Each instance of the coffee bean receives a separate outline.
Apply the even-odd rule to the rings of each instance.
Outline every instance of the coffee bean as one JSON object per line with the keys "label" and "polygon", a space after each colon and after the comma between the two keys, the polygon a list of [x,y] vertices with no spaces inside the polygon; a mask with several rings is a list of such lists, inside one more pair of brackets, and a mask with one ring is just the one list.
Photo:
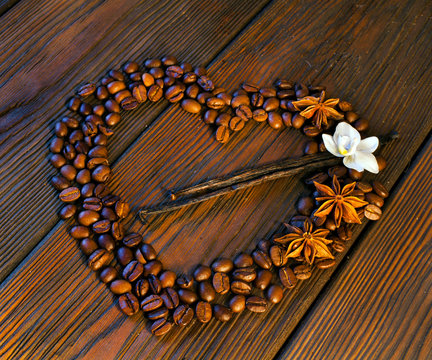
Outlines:
{"label": "coffee bean", "polygon": [[300,129],[304,124],[305,122],[305,118],[301,115],[298,113],[297,113],[292,117],[291,124],[292,122],[292,127],[296,129]]}
{"label": "coffee bean", "polygon": [[88,83],[81,86],[77,91],[77,95],[81,96],[82,97],[86,97],[94,93],[96,89],[96,85],[92,83]]}
{"label": "coffee bean", "polygon": [[90,236],[90,231],[87,227],[83,226],[75,226],[70,229],[70,234],[73,238],[77,239],[81,239],[86,238]]}
{"label": "coffee bean", "polygon": [[278,285],[272,285],[267,289],[266,296],[269,302],[274,304],[278,303],[282,300],[283,296],[283,288]]}
{"label": "coffee bean", "polygon": [[176,281],[177,285],[180,287],[185,289],[190,288],[193,286],[193,279],[190,275],[186,274],[182,274],[180,275],[179,275]]}
{"label": "coffee bean", "polygon": [[270,269],[272,265],[272,262],[268,254],[265,252],[259,249],[257,249],[253,251],[252,256],[253,258],[255,263],[259,266],[264,269]]}
{"label": "coffee bean", "polygon": [[368,219],[374,221],[379,220],[382,214],[382,213],[381,209],[377,206],[372,204],[368,204],[364,209],[364,216]]}
{"label": "coffee bean", "polygon": [[185,326],[189,324],[192,320],[194,316],[194,312],[193,309],[186,305],[181,305],[176,308],[176,309],[173,314],[173,319],[175,323],[176,324],[180,326]]}
{"label": "coffee bean", "polygon": [[100,269],[104,266],[108,264],[112,259],[112,255],[110,253],[103,249],[97,249],[89,256],[88,263],[89,267],[94,271],[96,271]]}
{"label": "coffee bean", "polygon": [[207,99],[213,96],[213,94],[209,92],[202,92],[197,95],[196,100],[199,104],[204,105],[206,104]]}
{"label": "coffee bean", "polygon": [[65,220],[74,216],[77,210],[77,209],[76,205],[70,204],[68,204],[61,209],[60,213],[60,217]]}
{"label": "coffee bean", "polygon": [[67,108],[72,111],[74,112],[78,111],[79,108],[81,104],[81,100],[77,97],[73,97],[68,101],[67,105]]}
{"label": "coffee bean", "polygon": [[212,317],[212,309],[210,303],[204,301],[200,301],[196,304],[195,313],[198,320],[199,321],[203,323],[206,323],[210,321]]}
{"label": "coffee bean", "polygon": [[234,96],[231,101],[231,107],[235,109],[242,105],[249,106],[250,104],[250,100],[248,95],[237,95],[239,96]]}
{"label": "coffee bean", "polygon": [[245,268],[240,268],[235,270],[232,274],[234,280],[238,280],[246,282],[251,282],[255,280],[257,275],[256,270],[252,267],[249,267]]}
{"label": "coffee bean", "polygon": [[239,131],[243,129],[245,124],[244,120],[238,117],[232,117],[229,124],[230,129],[234,131]]}
{"label": "coffee bean", "polygon": [[335,175],[337,178],[341,178],[344,177],[347,173],[347,168],[344,166],[335,166],[328,169],[328,174],[330,178],[333,178]]}
{"label": "coffee bean", "polygon": [[219,272],[218,272],[213,275],[212,283],[214,288],[217,293],[224,294],[228,292],[230,288],[229,278],[227,274]]}
{"label": "coffee bean", "polygon": [[111,223],[111,233],[115,240],[116,239],[118,241],[122,240],[124,236],[124,231],[123,226],[120,222],[116,221]]}
{"label": "coffee bean", "polygon": [[283,99],[291,98],[295,97],[295,91],[293,90],[278,90],[277,93],[277,98],[282,100]]}
{"label": "coffee bean", "polygon": [[340,253],[344,252],[346,249],[345,245],[341,242],[336,240],[335,239],[331,245],[332,249],[337,252]]}
{"label": "coffee bean", "polygon": [[294,273],[290,267],[287,266],[280,269],[279,270],[279,278],[283,286],[290,289],[294,287],[297,283],[297,278],[296,278]]}
{"label": "coffee bean", "polygon": [[96,157],[97,158],[92,158],[88,159],[87,164],[87,168],[91,170],[92,170],[97,167],[103,165],[108,166],[109,164],[108,159],[104,158],[100,158]]}
{"label": "coffee bean", "polygon": [[349,176],[352,180],[357,181],[361,180],[363,176],[364,172],[361,172],[354,169],[349,169],[348,174],[349,172]]}
{"label": "coffee bean", "polygon": [[124,266],[125,266],[131,262],[134,258],[133,252],[128,248],[126,247],[121,247],[117,249],[117,258],[121,265]]}
{"label": "coffee bean", "polygon": [[229,131],[227,127],[223,126],[218,126],[216,133],[216,140],[221,143],[226,143],[229,139]]}
{"label": "coffee bean", "polygon": [[381,182],[377,181],[373,181],[373,184],[372,182],[373,189],[377,195],[383,198],[387,198],[389,195],[389,193]]}
{"label": "coffee bean", "polygon": [[163,301],[161,297],[158,295],[154,294],[148,296],[141,301],[141,307],[144,312],[154,311],[162,306],[163,306]]}
{"label": "coffee bean", "polygon": [[179,297],[177,293],[174,289],[170,288],[165,288],[160,295],[161,298],[166,308],[171,309],[172,309],[176,308],[179,304]]}
{"label": "coffee bean", "polygon": [[[183,79],[183,83],[186,84],[192,84],[196,82],[198,78],[198,77],[195,73],[191,72],[188,72],[184,74]],[[195,84],[197,88],[198,87],[195,83],[194,86]],[[199,87],[198,90],[199,92]]]}
{"label": "coffee bean", "polygon": [[143,264],[142,264],[137,261],[131,261],[123,270],[123,274],[122,272],[123,278],[124,278],[131,282],[135,281],[142,275],[143,271]]}
{"label": "coffee bean", "polygon": [[277,245],[275,245],[271,247],[269,251],[270,257],[273,264],[278,267],[285,265],[286,261],[287,263],[287,258],[285,258],[284,253],[285,255],[285,251],[281,246]]}
{"label": "coffee bean", "polygon": [[144,265],[144,276],[147,276],[151,274],[156,275],[158,275],[162,270],[162,263],[158,260],[153,260]]}
{"label": "coffee bean", "polygon": [[280,101],[278,98],[274,97],[270,97],[265,100],[262,106],[264,110],[268,112],[272,112],[276,111],[279,107]]}
{"label": "coffee bean", "polygon": [[160,274],[159,279],[161,283],[162,288],[171,288],[175,286],[177,276],[175,272],[168,270],[167,270]]}
{"label": "coffee bean", "polygon": [[199,283],[198,290],[200,296],[202,300],[209,302],[211,302],[215,299],[216,293],[210,282],[206,281],[203,281]]}
{"label": "coffee bean", "polygon": [[309,267],[305,265],[299,265],[294,268],[294,273],[297,279],[301,280],[305,280],[311,277],[311,271]]}
{"label": "coffee bean", "polygon": [[123,244],[129,247],[134,247],[138,245],[142,242],[143,239],[141,235],[137,233],[131,233],[126,236],[125,236],[123,240]]}
{"label": "coffee bean", "polygon": [[356,184],[356,188],[364,193],[368,193],[372,191],[373,189],[373,188],[369,183],[365,182],[357,182]]}
{"label": "coffee bean", "polygon": [[115,249],[116,245],[116,243],[114,239],[108,234],[103,234],[98,237],[98,242],[99,246],[107,250],[108,251],[112,251]]}
{"label": "coffee bean", "polygon": [[88,155],[90,158],[107,158],[108,156],[108,152],[106,147],[98,145],[98,146],[93,147],[89,152]]}
{"label": "coffee bean", "polygon": [[66,164],[67,161],[66,160],[62,155],[58,154],[54,154],[50,157],[50,161],[54,168],[59,168]]}
{"label": "coffee bean", "polygon": [[354,123],[358,118],[359,120],[359,115],[356,113],[352,111],[347,111],[345,114],[345,118],[347,122],[352,123]]}
{"label": "coffee bean", "polygon": [[242,89],[246,91],[246,92],[253,93],[257,92],[261,89],[260,88],[258,85],[251,83],[246,83],[246,82],[242,84]]}
{"label": "coffee bean", "polygon": [[299,215],[295,215],[297,216],[293,216],[290,221],[290,225],[295,226],[301,228],[303,227],[304,221],[308,219],[308,217],[307,216]]}
{"label": "coffee bean", "polygon": [[351,239],[352,235],[352,230],[346,226],[342,226],[337,229],[337,233],[340,240],[345,241],[347,241]]}
{"label": "coffee bean", "polygon": [[139,308],[139,302],[138,300],[133,294],[129,293],[125,293],[119,297],[119,304],[120,308],[125,315],[131,316],[137,312],[138,312]]}
{"label": "coffee bean", "polygon": [[103,207],[101,211],[101,214],[102,218],[109,220],[112,222],[118,220],[118,216],[117,216],[112,208],[107,207]]}
{"label": "coffee bean", "polygon": [[265,110],[261,109],[257,109],[253,111],[252,116],[253,119],[258,122],[263,122],[267,120],[268,118],[268,114]]}
{"label": "coffee bean", "polygon": [[210,109],[204,113],[203,120],[203,122],[206,124],[214,124],[218,116],[218,112],[216,110]]}
{"label": "coffee bean", "polygon": [[335,265],[335,260],[333,259],[318,259],[315,264],[317,268],[322,269],[327,269]]}
{"label": "coffee bean", "polygon": [[91,210],[84,210],[80,212],[78,216],[78,221],[81,225],[88,226],[92,225],[95,222],[99,220],[100,216],[98,212]]}
{"label": "coffee bean", "polygon": [[162,97],[163,95],[163,91],[161,87],[159,85],[155,84],[148,89],[147,96],[150,101],[155,102],[159,101]]}
{"label": "coffee bean", "polygon": [[187,304],[192,304],[197,301],[198,301],[198,296],[194,291],[187,289],[182,289],[182,288],[178,290],[178,294],[181,301]]}
{"label": "coffee bean", "polygon": [[208,280],[211,276],[212,272],[210,267],[205,265],[200,265],[195,269],[194,273],[194,277],[197,282]]}
{"label": "coffee bean", "polygon": [[63,176],[65,178],[70,181],[72,181],[75,179],[77,172],[77,170],[71,165],[65,164],[67,165],[62,166],[60,170],[60,172]]}
{"label": "coffee bean", "polygon": [[237,255],[234,261],[234,265],[238,268],[240,268],[251,267],[253,264],[253,259],[249,254],[243,253],[239,253],[241,254]]}
{"label": "coffee bean", "polygon": [[142,298],[143,297],[147,294],[150,288],[149,283],[147,279],[139,279],[134,285],[134,292],[137,296]]}
{"label": "coffee bean", "polygon": [[78,113],[83,116],[86,116],[91,114],[92,112],[92,106],[90,104],[83,102],[82,102],[78,110]]}
{"label": "coffee bean", "polygon": [[335,220],[331,218],[327,218],[325,222],[325,228],[331,231],[336,231],[336,225],[334,221]]}
{"label": "coffee bean", "polygon": [[263,104],[265,100],[263,95],[259,93],[253,93],[251,97],[251,105],[257,108],[261,107]]}
{"label": "coffee bean", "polygon": [[232,98],[233,97],[229,94],[225,92],[220,92],[222,93],[217,94],[217,98],[223,100],[226,106],[231,106]]}
{"label": "coffee bean", "polygon": [[251,296],[246,299],[246,308],[252,312],[259,313],[265,312],[267,309],[267,302],[265,299],[258,296]]}
{"label": "coffee bean", "polygon": [[245,296],[241,295],[236,295],[230,299],[229,304],[231,310],[235,313],[239,313],[243,311],[245,309],[246,305],[246,300]]}
{"label": "coffee bean", "polygon": [[207,99],[206,102],[207,107],[208,107],[212,109],[219,110],[226,106],[225,101],[217,97],[211,97]]}
{"label": "coffee bean", "polygon": [[108,75],[115,80],[124,81],[125,79],[124,75],[119,71],[114,69],[113,69],[108,72]]}
{"label": "coffee bean", "polygon": [[164,318],[165,319],[168,317],[169,313],[168,309],[164,307],[163,307],[156,310],[149,312],[146,313],[147,318],[150,320],[156,320]]}
{"label": "coffee bean", "polygon": [[231,290],[234,294],[243,295],[248,295],[251,293],[252,289],[251,285],[249,283],[241,281],[237,281],[238,280],[231,282],[230,288],[231,286]]}
{"label": "coffee bean", "polygon": [[374,193],[367,193],[365,197],[365,200],[371,204],[381,207],[384,205],[384,199]]}
{"label": "coffee bean", "polygon": [[165,98],[171,102],[173,102],[173,103],[181,100],[184,96],[184,88],[178,84],[176,84],[174,85],[169,87],[165,92]]}
{"label": "coffee bean", "polygon": [[216,118],[215,123],[218,126],[224,126],[228,128],[231,117],[228,113],[222,113]]}
{"label": "coffee bean", "polygon": [[259,90],[259,92],[266,98],[271,98],[276,96],[276,90],[273,88],[268,87],[264,87]]}
{"label": "coffee bean", "polygon": [[[121,118],[119,114],[114,112],[111,112],[105,116],[105,121],[106,125],[110,126],[114,126],[116,125],[120,122]],[[101,145],[103,144],[98,144]]]}
{"label": "coffee bean", "polygon": [[205,75],[203,75],[199,77],[197,81],[198,85],[205,91],[206,91],[210,92],[214,90],[214,85],[211,79]]}
{"label": "coffee bean", "polygon": [[297,100],[298,99],[305,97],[309,95],[309,90],[306,85],[305,85],[301,83],[297,83],[296,85],[295,83],[295,88]]}
{"label": "coffee bean", "polygon": [[98,221],[94,223],[93,222],[92,228],[95,233],[100,234],[110,231],[111,227],[111,223],[109,220],[105,219],[103,220]]}
{"label": "coffee bean", "polygon": [[100,211],[102,208],[102,204],[100,200],[98,198],[94,197],[89,197],[83,200],[83,208],[87,210]]}
{"label": "coffee bean", "polygon": [[272,244],[269,240],[268,240],[263,239],[258,242],[257,248],[266,253],[268,253],[270,248]]}
{"label": "coffee bean", "polygon": [[149,261],[156,259],[157,255],[156,251],[155,250],[151,244],[144,243],[141,247],[141,249],[144,255],[146,260]]}
{"label": "coffee bean", "polygon": [[312,198],[310,197],[300,197],[297,204],[297,209],[298,211],[301,215],[310,216],[314,207],[314,202]]}
{"label": "coffee bean", "polygon": [[60,200],[64,202],[71,202],[75,201],[80,198],[81,192],[80,194],[80,190],[76,187],[69,187],[65,189],[61,191],[61,192],[59,195]]}
{"label": "coffee bean", "polygon": [[245,105],[240,105],[240,106],[236,108],[235,112],[237,116],[241,118],[245,121],[247,121],[252,118],[253,114],[252,115],[252,111],[249,106]]}
{"label": "coffee bean", "polygon": [[352,107],[351,103],[350,103],[346,101],[339,101],[338,106],[341,111],[345,112],[352,111],[353,107]]}
{"label": "coffee bean", "polygon": [[151,326],[151,331],[153,335],[158,336],[162,336],[169,332],[170,331],[172,327],[172,323],[163,318],[162,319],[156,320]]}
{"label": "coffee bean", "polygon": [[80,242],[80,247],[83,253],[88,256],[98,249],[98,246],[94,240],[89,238],[83,238]]}
{"label": "coffee bean", "polygon": [[231,259],[225,258],[219,258],[212,263],[212,270],[215,272],[222,272],[226,273],[232,271],[234,265]]}
{"label": "coffee bean", "polygon": [[269,285],[272,279],[272,274],[269,270],[261,269],[263,270],[258,271],[258,273],[254,283],[255,287],[256,287],[261,290],[265,290]]}
{"label": "coffee bean", "polygon": [[[148,279],[151,291],[155,294],[159,294],[161,292],[162,288],[161,282],[160,281],[155,275],[151,274],[148,277]],[[138,263],[140,266],[144,266],[142,264]]]}
{"label": "coffee bean", "polygon": [[181,103],[181,107],[186,111],[190,113],[194,113],[195,114],[200,112],[201,111],[201,107],[200,103],[193,99],[184,99]]}
{"label": "coffee bean", "polygon": [[214,305],[213,311],[215,318],[219,321],[223,322],[227,322],[232,319],[233,313],[230,308],[220,305],[216,304],[218,305]]}
{"label": "coffee bean", "polygon": [[118,273],[116,269],[114,267],[108,266],[102,270],[100,274],[100,278],[103,283],[109,283],[118,278]]}
{"label": "coffee bean", "polygon": [[188,86],[185,92],[188,97],[194,99],[195,99],[198,97],[200,89],[198,85],[197,84],[193,84],[189,86]]}

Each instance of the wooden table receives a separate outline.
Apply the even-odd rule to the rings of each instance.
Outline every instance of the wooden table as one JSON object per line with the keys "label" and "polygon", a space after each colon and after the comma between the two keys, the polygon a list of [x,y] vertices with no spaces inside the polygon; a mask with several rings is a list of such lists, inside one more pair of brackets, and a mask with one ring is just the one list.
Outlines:
{"label": "wooden table", "polygon": [[[0,359],[8,359],[298,359],[432,359],[432,289],[432,141],[430,135],[432,127],[432,8],[430,0],[369,1],[286,1],[282,0],[172,1],[53,1],[1,0],[0,5],[0,165]],[[337,258],[338,266],[329,271],[314,271],[312,278],[287,291],[282,303],[271,307],[264,316],[244,312],[226,325],[213,320],[207,326],[197,323],[159,338],[152,336],[142,312],[128,319],[119,310],[107,288],[86,265],[86,259],[67,232],[72,221],[61,221],[56,214],[62,206],[48,180],[56,173],[46,160],[54,122],[64,113],[64,102],[81,82],[98,80],[109,68],[118,68],[125,60],[171,54],[193,64],[206,66],[215,83],[232,91],[244,80],[270,86],[277,77],[326,85],[329,93],[350,101],[371,123],[370,134],[384,134],[395,128],[401,135],[401,140],[383,149],[389,165],[378,177],[391,191],[381,221],[356,228],[349,250]],[[134,216],[140,207],[153,205],[164,199],[166,189],[181,187],[244,168],[301,155],[306,139],[294,130],[277,131],[251,122],[225,146],[214,141],[212,130],[197,117],[183,112],[179,107],[163,102],[128,113],[117,128],[109,147],[114,173],[112,188],[132,204],[132,214],[127,220],[132,230],[140,232],[159,251],[163,264],[179,273],[189,272],[200,262],[209,264],[216,256],[232,256],[243,249],[251,251],[259,239],[269,239],[283,230],[283,224],[294,212],[295,200],[305,189],[300,176],[274,181],[158,217],[146,227]]]}

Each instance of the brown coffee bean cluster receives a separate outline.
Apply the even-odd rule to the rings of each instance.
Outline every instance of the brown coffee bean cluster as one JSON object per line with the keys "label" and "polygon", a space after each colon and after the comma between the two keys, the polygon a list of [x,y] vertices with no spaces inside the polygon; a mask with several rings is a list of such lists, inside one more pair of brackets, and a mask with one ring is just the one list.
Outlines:
{"label": "brown coffee bean cluster", "polygon": [[[222,143],[227,142],[232,133],[243,129],[247,121],[266,122],[273,128],[293,127],[302,130],[305,135],[314,138],[322,132],[305,120],[291,102],[309,95],[318,97],[323,88],[294,84],[284,80],[277,81],[274,87],[263,88],[251,83],[244,83],[238,90],[231,94],[215,86],[204,68],[178,62],[175,57],[167,56],[160,59],[148,59],[141,65],[135,62],[128,62],[119,70],[111,70],[97,83],[88,83],[79,87],[67,104],[70,114],[57,121],[54,127],[54,137],[50,144],[50,162],[59,172],[51,181],[64,205],[60,212],[61,219],[75,218],[76,223],[70,228],[70,235],[77,240],[82,251],[88,257],[88,265],[118,298],[119,307],[127,315],[132,316],[141,309],[151,322],[151,332],[158,336],[168,333],[174,325],[185,326],[195,319],[205,324],[213,318],[225,322],[245,310],[257,313],[266,312],[270,305],[282,301],[285,290],[294,288],[299,280],[305,280],[311,276],[311,267],[285,257],[285,250],[281,245],[265,240],[260,241],[252,252],[238,254],[234,259],[218,258],[209,266],[200,264],[191,275],[179,274],[164,268],[151,244],[144,243],[141,234],[125,232],[122,221],[129,216],[130,208],[127,202],[111,192],[107,184],[112,174],[107,151],[108,138],[114,134],[112,128],[121,121],[121,112],[132,110],[145,101],[156,102],[163,98],[172,103],[178,102],[185,111],[201,115],[204,122],[216,126],[216,139]],[[376,221],[381,215],[381,208],[389,192],[378,182],[369,183],[361,181],[362,174],[342,167],[334,167],[323,173],[316,174],[305,182],[311,184],[313,180],[325,184],[334,174],[344,183],[357,181],[355,195],[369,203],[358,215]],[[317,226],[324,227],[332,231],[332,252],[344,252],[344,242],[351,237],[351,229],[345,225],[337,228],[330,218],[315,218],[313,213],[318,205],[314,196],[299,199],[298,214],[291,219],[291,224],[301,226],[306,218],[311,217]],[[363,132],[369,124],[353,112],[350,103],[341,101],[338,105],[346,120]],[[313,140],[306,145],[305,153],[310,154],[324,150],[322,143]],[[327,268],[334,265],[334,260],[316,261],[317,268]],[[384,159],[379,158],[380,170],[386,165]],[[335,125],[330,119],[327,129]]]}

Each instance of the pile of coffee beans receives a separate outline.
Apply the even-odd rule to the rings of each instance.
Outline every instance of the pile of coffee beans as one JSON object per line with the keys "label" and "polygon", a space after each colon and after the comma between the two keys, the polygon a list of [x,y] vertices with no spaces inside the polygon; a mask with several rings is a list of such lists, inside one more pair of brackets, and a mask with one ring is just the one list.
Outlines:
{"label": "pile of coffee beans", "polygon": [[[245,310],[256,313],[266,312],[270,305],[281,302],[285,292],[295,287],[298,281],[311,277],[311,266],[285,257],[285,249],[279,244],[262,239],[251,253],[240,253],[233,260],[226,258],[216,259],[210,266],[200,264],[192,274],[179,274],[164,268],[151,244],[144,243],[141,234],[126,232],[121,222],[128,216],[130,209],[128,203],[112,192],[107,185],[112,173],[108,157],[107,141],[113,134],[112,128],[121,121],[121,112],[132,110],[145,101],[157,102],[163,98],[172,103],[179,102],[184,111],[201,115],[204,122],[216,126],[216,139],[222,143],[227,142],[233,132],[241,131],[247,121],[266,122],[273,128],[293,127],[302,130],[305,135],[314,138],[324,131],[335,126],[331,119],[325,129],[318,129],[300,115],[292,101],[320,93],[324,89],[282,80],[277,81],[274,87],[262,87],[246,82],[240,88],[231,94],[215,86],[203,67],[193,68],[189,63],[179,63],[175,57],[167,56],[160,59],[148,59],[141,65],[136,62],[128,62],[119,70],[111,70],[97,83],[88,83],[81,86],[67,103],[69,114],[55,123],[54,137],[50,144],[50,162],[59,172],[51,181],[64,205],[60,212],[61,219],[76,218],[76,223],[70,230],[70,235],[77,240],[82,251],[87,257],[89,266],[118,298],[119,307],[128,316],[134,315],[141,309],[151,322],[151,332],[158,336],[166,334],[174,325],[185,326],[195,320],[205,324],[213,318],[225,322]],[[351,237],[351,229],[345,224],[337,229],[330,219],[313,218],[316,201],[314,196],[299,199],[298,214],[291,219],[291,224],[302,225],[306,217],[312,217],[317,226],[324,226],[333,232],[333,252],[344,252],[344,243]],[[363,209],[362,216],[376,221],[381,215],[381,208],[388,193],[381,183],[357,182],[355,194],[370,203]],[[343,182],[358,181],[363,174],[341,167],[334,167],[323,173],[315,174],[307,183],[313,180],[323,183],[335,174]],[[367,129],[369,123],[352,111],[352,106],[346,102],[339,102],[339,109],[344,115],[344,119],[353,124],[360,132]],[[311,139],[304,152],[310,154],[324,150],[323,144]],[[315,263],[317,268],[329,268],[335,261],[322,260]],[[385,159],[379,158],[380,168],[385,166]]]}

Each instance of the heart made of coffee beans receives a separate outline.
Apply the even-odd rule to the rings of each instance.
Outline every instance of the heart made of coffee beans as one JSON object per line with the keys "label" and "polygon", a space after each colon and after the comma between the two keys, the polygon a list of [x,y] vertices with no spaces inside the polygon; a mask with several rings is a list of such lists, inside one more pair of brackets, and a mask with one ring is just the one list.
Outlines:
{"label": "heart made of coffee beans", "polygon": [[[262,87],[246,82],[232,94],[214,86],[203,67],[194,68],[186,62],[180,64],[174,56],[167,56],[161,59],[147,59],[142,66],[135,62],[127,62],[120,71],[112,70],[96,84],[88,83],[78,88],[76,95],[67,102],[67,109],[73,113],[55,123],[55,136],[50,145],[50,163],[60,171],[52,180],[52,184],[60,193],[59,197],[65,204],[60,213],[62,220],[75,217],[77,222],[70,230],[70,235],[78,241],[91,269],[98,272],[100,278],[118,298],[119,307],[127,315],[134,315],[141,308],[151,323],[151,332],[156,335],[163,335],[172,329],[173,325],[186,326],[195,318],[202,323],[208,323],[214,317],[224,323],[245,309],[258,313],[267,311],[270,305],[281,301],[285,291],[296,286],[297,281],[309,278],[313,267],[324,269],[335,265],[335,254],[345,251],[344,242],[351,238],[350,223],[361,223],[361,219],[377,220],[381,215],[381,208],[388,193],[380,182],[369,183],[360,181],[363,173],[340,165],[325,169],[306,180],[306,184],[316,188],[310,196],[300,198],[297,205],[298,214],[291,218],[287,235],[272,241],[261,240],[253,252],[239,254],[233,259],[218,258],[209,266],[199,264],[192,275],[185,274],[179,275],[163,268],[152,245],[143,242],[143,237],[137,233],[125,233],[121,221],[129,214],[129,204],[111,192],[106,184],[111,175],[106,144],[114,126],[121,120],[121,110],[130,111],[146,101],[156,102],[164,98],[172,103],[180,102],[182,108],[189,113],[201,114],[203,122],[216,128],[215,137],[221,143],[226,143],[234,133],[242,130],[246,121],[267,122],[273,129],[291,128],[300,129],[309,139],[304,150],[305,155],[326,151],[324,144],[317,139],[324,131],[332,133],[336,125],[342,121],[352,124],[359,133],[368,129],[368,122],[353,111],[350,103],[336,99],[325,100],[325,89],[320,86],[308,86],[279,79],[272,87]],[[230,293],[226,305],[214,303],[217,296]],[[377,156],[377,163],[380,169],[385,167],[385,159]],[[272,284],[273,272],[278,273],[278,280]]]}

